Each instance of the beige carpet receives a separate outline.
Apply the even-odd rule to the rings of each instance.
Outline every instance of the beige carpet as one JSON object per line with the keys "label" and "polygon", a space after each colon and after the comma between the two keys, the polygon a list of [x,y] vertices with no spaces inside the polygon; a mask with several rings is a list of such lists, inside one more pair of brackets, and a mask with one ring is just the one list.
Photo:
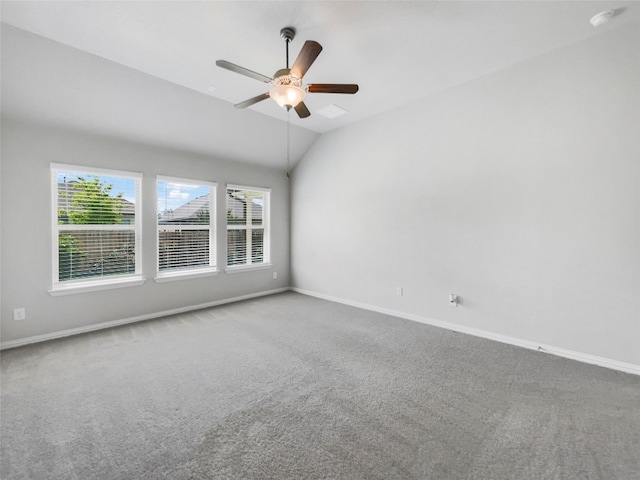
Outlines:
{"label": "beige carpet", "polygon": [[428,479],[578,479],[625,480],[640,479],[640,377],[608,370],[293,293],[281,294],[6,351],[2,353],[1,402],[1,479]]}

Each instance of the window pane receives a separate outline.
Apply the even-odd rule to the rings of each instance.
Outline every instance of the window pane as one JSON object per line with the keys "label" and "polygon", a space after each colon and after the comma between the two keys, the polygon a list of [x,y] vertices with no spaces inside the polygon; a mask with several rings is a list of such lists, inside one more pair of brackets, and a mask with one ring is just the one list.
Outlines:
{"label": "window pane", "polygon": [[183,182],[163,180],[158,180],[157,184],[158,190],[158,199],[157,212],[159,225],[178,224],[182,225],[189,224],[210,224],[210,203],[211,189],[209,185],[205,185]]}
{"label": "window pane", "polygon": [[231,225],[262,225],[263,221],[263,207],[265,192],[229,188],[227,191],[227,222]]}
{"label": "window pane", "polygon": [[251,251],[252,255],[252,263],[260,263],[264,261],[263,246],[264,230],[260,229],[254,229],[252,232],[252,247]]}
{"label": "window pane", "polygon": [[242,225],[246,224],[246,203],[243,197],[237,196],[237,191],[227,190],[227,223],[231,225]]}
{"label": "window pane", "polygon": [[202,267],[209,266],[209,230],[176,230],[172,231],[160,230],[159,235],[159,269],[162,270],[187,268]]}
{"label": "window pane", "polygon": [[99,230],[69,231],[61,230],[58,235],[58,254],[59,258],[58,280],[62,281],[119,275],[135,273],[135,234],[134,230],[120,231]]}
{"label": "window pane", "polygon": [[57,190],[58,224],[135,224],[135,216],[136,182],[134,178],[127,178],[104,175],[95,175],[65,170],[57,170]]}
{"label": "window pane", "polygon": [[227,237],[227,265],[241,265],[246,263],[246,230],[229,230]]}
{"label": "window pane", "polygon": [[211,267],[215,267],[215,246],[212,233],[215,223],[211,217],[212,205],[215,201],[215,185],[190,180],[174,179],[158,176],[157,187],[158,258],[158,272],[166,272],[172,270]]}
{"label": "window pane", "polygon": [[259,226],[263,224],[263,204],[264,200],[262,192],[258,195],[254,195],[249,203],[249,208],[251,211],[250,219],[251,225],[255,226],[257,225]]}
{"label": "window pane", "polygon": [[241,265],[247,263],[247,257],[248,249],[247,240],[249,235],[251,239],[251,263],[262,263],[264,260],[264,246],[263,242],[264,236],[264,229],[242,230],[228,230],[228,239],[227,250],[228,254],[227,265]]}

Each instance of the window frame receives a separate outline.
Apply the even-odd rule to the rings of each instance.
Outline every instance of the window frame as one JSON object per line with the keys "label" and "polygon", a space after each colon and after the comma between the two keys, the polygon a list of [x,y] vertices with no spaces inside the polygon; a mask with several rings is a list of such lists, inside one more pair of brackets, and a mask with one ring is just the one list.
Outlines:
{"label": "window frame", "polygon": [[[156,274],[154,280],[159,283],[177,280],[210,276],[218,274],[217,259],[217,191],[218,183],[214,182],[159,175],[157,174],[155,184],[156,208],[155,228],[156,232]],[[158,222],[157,212],[158,198],[158,183],[161,181],[183,185],[198,186],[207,186],[209,190],[209,265],[205,267],[191,267],[163,270],[160,269],[160,227],[167,228],[167,225],[160,225]],[[206,224],[180,224],[175,227],[176,230],[180,229],[185,230],[202,230]]]}
{"label": "window frame", "polygon": [[[51,185],[51,246],[52,268],[50,295],[55,296],[142,285],[145,281],[142,272],[142,173],[58,163],[50,163]],[[134,223],[114,224],[59,224],[58,219],[58,173],[62,169],[79,175],[117,177],[134,180],[135,188],[134,217]],[[60,281],[59,262],[59,235],[61,231],[99,231],[99,230],[122,231],[132,231],[134,235],[134,273],[103,277],[92,277],[88,279],[77,279]]]}
{"label": "window frame", "polygon": [[[250,186],[234,184],[227,184],[225,191],[225,254],[226,262],[225,273],[234,273],[253,270],[267,269],[272,267],[271,260],[271,194],[272,188]],[[263,197],[262,214],[262,224],[252,229],[250,224],[240,225],[229,225],[227,214],[228,190],[243,190],[262,193]],[[253,263],[251,253],[248,249],[246,255],[250,262],[237,265],[229,265],[228,262],[228,232],[231,230],[263,230],[263,261],[258,263]]]}

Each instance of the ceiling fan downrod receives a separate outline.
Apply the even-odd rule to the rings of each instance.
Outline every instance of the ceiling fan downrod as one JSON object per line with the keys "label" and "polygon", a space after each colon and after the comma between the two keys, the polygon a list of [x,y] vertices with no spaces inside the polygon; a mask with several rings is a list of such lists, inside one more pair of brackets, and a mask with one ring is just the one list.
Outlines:
{"label": "ceiling fan downrod", "polygon": [[286,68],[289,69],[289,43],[294,39],[296,31],[293,27],[283,27],[280,32],[281,37],[285,40],[286,48]]}

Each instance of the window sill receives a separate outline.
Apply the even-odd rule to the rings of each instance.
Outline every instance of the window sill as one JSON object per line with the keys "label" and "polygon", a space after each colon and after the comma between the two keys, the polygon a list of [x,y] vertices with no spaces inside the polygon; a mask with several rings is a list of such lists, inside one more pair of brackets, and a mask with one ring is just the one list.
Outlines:
{"label": "window sill", "polygon": [[93,281],[85,281],[77,283],[60,284],[53,287],[48,293],[52,296],[60,296],[98,291],[121,288],[124,288],[143,285],[145,283],[146,279],[139,275],[137,276],[105,280]]}
{"label": "window sill", "polygon": [[184,270],[169,272],[158,273],[158,275],[153,279],[157,283],[162,283],[180,280],[184,280],[214,276],[220,272],[216,269],[193,269],[191,270]]}
{"label": "window sill", "polygon": [[259,264],[246,265],[230,266],[225,268],[225,272],[228,274],[240,273],[243,272],[259,270],[268,269],[272,268],[272,263],[261,263]]}

